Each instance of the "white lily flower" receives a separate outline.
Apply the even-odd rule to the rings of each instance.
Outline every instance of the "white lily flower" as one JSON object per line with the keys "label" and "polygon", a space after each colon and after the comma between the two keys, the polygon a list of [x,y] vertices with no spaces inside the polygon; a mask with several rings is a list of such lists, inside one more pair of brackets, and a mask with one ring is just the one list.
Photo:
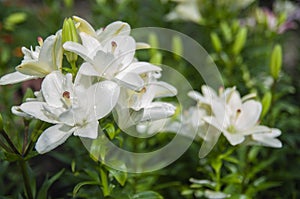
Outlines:
{"label": "white lily flower", "polygon": [[[131,28],[129,24],[125,22],[119,21],[117,21],[113,22],[105,27],[95,30],[94,29],[87,21],[77,16],[73,16],[73,20],[75,21],[77,29],[80,33],[82,32],[87,34],[95,38],[96,39],[103,45],[109,40],[117,36],[129,36],[131,31]],[[136,49],[143,49],[150,48],[150,45],[146,43],[141,42],[137,42],[136,45]]]}
{"label": "white lily flower", "polygon": [[129,36],[117,36],[107,41],[105,45],[103,45],[97,40],[93,37],[84,33],[81,33],[82,45],[77,43],[71,42],[67,42],[62,46],[67,50],[73,52],[77,54],[83,58],[86,62],[83,63],[81,67],[81,71],[83,75],[92,76],[97,76],[105,79],[110,80],[117,82],[122,85],[135,90],[139,90],[143,87],[144,83],[143,79],[140,76],[141,70],[143,73],[146,69],[147,72],[160,70],[161,69],[148,63],[142,62],[135,62],[134,58],[135,50],[135,42],[133,38]]}
{"label": "white lily flower", "polygon": [[211,87],[204,85],[202,88],[202,95],[196,91],[192,91],[188,93],[190,97],[198,102],[197,106],[207,111],[208,116],[202,117],[201,119],[210,125],[207,130],[200,135],[204,141],[199,153],[199,157],[204,157],[213,147],[217,142],[221,134],[224,135],[231,145],[235,145],[244,143],[253,144],[258,144],[273,147],[281,147],[281,142],[274,137],[280,136],[280,131],[278,129],[274,130],[267,127],[259,125],[259,119],[262,109],[261,103],[252,99],[256,94],[249,94],[241,98],[240,94],[234,87],[225,89],[226,90],[220,89],[218,95]]}
{"label": "white lily flower", "polygon": [[93,84],[89,81],[85,81],[85,78],[80,76],[76,76],[75,83],[72,83],[72,75],[70,74],[64,75],[59,72],[54,72],[48,75],[47,75],[43,82],[41,91],[45,100],[46,101],[31,101],[23,103],[20,107],[22,111],[38,119],[55,125],[45,130],[39,138],[36,144],[36,150],[40,153],[45,153],[53,149],[64,142],[69,136],[74,135],[93,139],[97,137],[98,127],[98,120],[109,114],[117,102],[117,96],[120,94],[116,83],[109,81],[104,81]]}
{"label": "white lily flower", "polygon": [[44,77],[53,71],[57,70],[61,70],[61,67],[63,55],[61,40],[61,31],[57,31],[56,35],[52,35],[47,38],[46,39],[41,46],[36,46],[34,51],[31,47],[31,50],[24,47],[22,49],[24,56],[22,63],[16,67],[17,71],[6,75],[0,78],[0,85],[4,85],[17,83],[28,80],[40,78]]}
{"label": "white lily flower", "polygon": [[147,82],[141,91],[135,91],[130,89],[122,88],[120,96],[116,109],[118,114],[118,122],[121,128],[126,128],[141,122],[146,122],[151,121],[158,120],[172,116],[175,112],[176,107],[170,103],[162,102],[157,101],[153,102],[154,99],[158,98],[175,96],[177,93],[177,89],[171,85],[165,82],[161,81],[157,81],[153,76],[155,76],[153,72],[148,72],[141,75],[144,76],[146,82]]}
{"label": "white lily flower", "polygon": [[196,23],[199,23],[202,18],[201,14],[199,11],[198,3],[197,0],[181,0],[177,6],[175,7],[174,11],[171,12],[166,16],[167,20],[173,21],[172,20],[180,19],[188,21],[192,21]]}
{"label": "white lily flower", "polygon": [[222,100],[215,100],[212,105],[212,109],[214,116],[210,117],[204,117],[205,121],[207,122],[219,130],[220,130],[230,143],[232,145],[236,145],[241,143],[245,140],[245,136],[249,135],[253,133],[252,129],[257,125],[262,108],[261,104],[258,102],[253,100],[249,100],[243,103],[239,93],[235,90],[232,90],[226,97],[226,103]]}

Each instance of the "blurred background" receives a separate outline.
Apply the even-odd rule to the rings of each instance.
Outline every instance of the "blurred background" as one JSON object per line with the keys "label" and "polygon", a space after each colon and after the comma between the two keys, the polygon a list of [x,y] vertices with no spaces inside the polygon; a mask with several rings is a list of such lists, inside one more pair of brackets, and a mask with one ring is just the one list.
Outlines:
{"label": "blurred background", "polygon": [[[273,183],[255,187],[256,191],[255,198],[300,198],[300,120],[300,90],[300,31],[299,26],[300,16],[299,1],[235,0],[200,0],[192,6],[199,11],[200,16],[194,16],[181,7],[183,1],[154,0],[6,0],[0,0],[0,76],[13,71],[23,58],[21,47],[24,46],[28,48],[36,46],[38,37],[45,38],[60,29],[65,18],[75,15],[83,18],[92,24],[95,29],[101,28],[114,21],[120,20],[129,23],[132,28],[147,27],[161,27],[176,30],[190,36],[201,44],[212,57],[220,70],[226,87],[236,85],[243,95],[252,91],[256,93],[261,101],[266,92],[273,92],[272,105],[261,123],[281,129],[281,138],[284,148],[278,149],[261,148],[259,154],[249,162],[256,170],[252,171],[254,176],[261,176]],[[63,146],[45,155],[34,157],[30,162],[33,175],[36,179],[36,186],[40,188],[45,180],[64,168],[65,172],[62,177],[53,184],[48,193],[51,198],[70,198],[75,186],[79,183],[90,178],[85,169],[97,164],[90,159],[87,151],[80,147],[80,139],[72,138]],[[135,177],[135,189],[157,191],[166,198],[194,198],[181,193],[190,185],[189,178],[194,177],[201,178],[198,154],[200,143],[195,143],[179,160],[163,170],[141,176]],[[11,115],[10,107],[21,103],[22,99],[28,88],[39,90],[39,84],[37,80],[14,85],[0,86],[0,110],[4,120],[9,121],[7,125],[12,129],[10,136],[16,145],[21,147],[22,120]],[[18,198],[23,189],[22,178],[15,161],[8,161],[1,149],[0,154],[0,198]],[[175,68],[179,71],[188,79],[195,90],[199,90],[204,81],[195,74],[194,70],[182,59],[164,52],[153,52],[146,56],[141,52],[141,59],[151,59],[155,63],[162,63]],[[282,49],[282,71],[278,80],[271,79],[269,66],[275,44],[280,45]],[[78,198],[96,198],[99,188],[87,187],[79,191]],[[133,189],[118,187],[119,193]],[[155,43],[155,38],[149,39],[150,45]]]}

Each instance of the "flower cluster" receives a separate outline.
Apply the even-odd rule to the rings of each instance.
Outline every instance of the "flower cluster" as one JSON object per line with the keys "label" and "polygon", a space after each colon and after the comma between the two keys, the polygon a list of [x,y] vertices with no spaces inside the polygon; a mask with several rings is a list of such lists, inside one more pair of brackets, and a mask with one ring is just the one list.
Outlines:
{"label": "flower cluster", "polygon": [[260,145],[270,147],[278,148],[282,147],[282,143],[277,138],[282,132],[278,129],[258,124],[262,110],[262,106],[260,102],[253,99],[255,95],[251,93],[241,98],[240,94],[235,87],[224,89],[221,88],[217,94],[211,87],[204,85],[201,87],[202,94],[197,91],[190,91],[187,95],[198,103],[194,106],[192,106],[187,110],[183,110],[183,116],[179,115],[175,118],[169,118],[155,121],[150,124],[146,125],[142,123],[137,126],[140,133],[154,133],[160,127],[159,131],[172,132],[176,132],[190,138],[194,138],[191,132],[196,131],[196,139],[203,139],[203,143],[199,153],[199,157],[203,157],[210,152],[217,142],[221,134],[227,139],[230,144],[234,146],[239,144],[254,145]]}
{"label": "flower cluster", "polygon": [[[126,23],[118,21],[110,24],[106,27],[96,30],[84,19],[75,16],[71,19],[66,19],[62,29],[44,40],[38,38],[39,46],[28,49],[23,46],[22,50],[24,57],[22,63],[16,67],[16,72],[5,75],[0,80],[0,85],[12,84],[32,79],[43,78],[40,91],[35,93],[36,98],[27,99],[22,105],[12,108],[13,113],[22,116],[35,118],[54,125],[46,129],[39,138],[36,144],[36,150],[40,153],[45,153],[65,142],[68,137],[72,135],[94,139],[98,136],[99,120],[115,110],[118,115],[119,126],[126,126],[135,125],[142,121],[156,120],[168,117],[174,114],[176,108],[170,103],[155,101],[156,98],[176,95],[177,89],[165,82],[159,81],[161,68],[146,62],[139,62],[134,56],[137,48],[146,46],[146,44],[137,43],[130,35],[130,26]],[[77,68],[78,57],[82,58],[82,64]],[[64,54],[67,62],[63,62]],[[68,61],[70,67],[65,67]]]}
{"label": "flower cluster", "polygon": [[206,85],[202,86],[202,87],[202,94],[196,91],[192,91],[187,94],[192,98],[197,101],[197,106],[194,108],[202,110],[201,118],[202,122],[198,122],[199,126],[208,125],[206,132],[200,132],[200,137],[204,138],[204,143],[200,151],[200,156],[203,156],[207,154],[217,142],[220,135],[224,135],[230,144],[234,146],[240,144],[261,145],[271,147],[279,148],[283,145],[277,138],[281,133],[280,129],[271,128],[259,124],[259,121],[262,110],[262,106],[260,102],[253,99],[256,96],[253,94],[249,94],[243,97],[240,96],[240,94],[235,87],[225,89],[220,89],[218,95],[213,89]]}

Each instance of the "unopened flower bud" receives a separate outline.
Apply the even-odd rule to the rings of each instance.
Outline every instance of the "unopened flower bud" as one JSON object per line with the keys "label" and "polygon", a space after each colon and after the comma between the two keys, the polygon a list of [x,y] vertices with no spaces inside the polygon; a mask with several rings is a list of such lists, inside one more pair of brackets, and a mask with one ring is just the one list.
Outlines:
{"label": "unopened flower bud", "polygon": [[[64,21],[62,31],[62,40],[63,44],[68,41],[75,42],[77,42],[77,44],[79,40],[75,25],[73,20],[71,19],[73,18],[66,18]],[[65,54],[67,58],[68,62],[76,62],[78,57],[76,53],[66,51]]]}

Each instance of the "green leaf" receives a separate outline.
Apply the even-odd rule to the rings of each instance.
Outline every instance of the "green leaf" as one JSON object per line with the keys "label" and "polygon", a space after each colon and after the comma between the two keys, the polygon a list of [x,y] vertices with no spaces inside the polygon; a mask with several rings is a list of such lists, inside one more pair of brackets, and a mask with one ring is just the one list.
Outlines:
{"label": "green leaf", "polygon": [[141,192],[136,194],[131,197],[131,199],[163,199],[163,198],[159,193],[152,191],[144,191],[146,192]]}
{"label": "green leaf", "polygon": [[54,182],[58,180],[63,173],[65,169],[63,169],[57,173],[52,177],[48,180],[46,177],[46,179],[38,193],[37,197],[38,199],[43,198],[47,198],[47,193],[49,189]]}
{"label": "green leaf", "polygon": [[103,192],[103,194],[105,197],[110,195],[111,190],[109,184],[107,176],[107,172],[104,168],[100,168],[101,186],[102,184],[101,188]]}
{"label": "green leaf", "polygon": [[115,138],[116,133],[114,125],[112,123],[108,123],[104,128],[106,131],[108,135],[111,140]]}
{"label": "green leaf", "polygon": [[34,94],[31,88],[27,88],[25,93],[23,97],[23,100],[21,101],[25,102],[27,98],[34,98]]}
{"label": "green leaf", "polygon": [[[126,182],[127,178],[127,172],[125,172],[118,170],[108,167],[105,168],[109,171],[109,172],[117,181],[121,186],[124,186]],[[126,165],[122,162],[114,162],[113,164],[115,169],[116,168],[121,168],[122,170],[126,170]]]}
{"label": "green leaf", "polygon": [[78,192],[83,186],[88,185],[98,185],[100,184],[96,181],[83,181],[85,182],[81,182],[76,185],[73,190],[73,197],[75,197]]}
{"label": "green leaf", "polygon": [[220,158],[216,158],[218,159],[214,159],[211,164],[211,165],[217,174],[219,172],[222,166],[222,160]]}
{"label": "green leaf", "polygon": [[280,71],[281,71],[282,63],[282,50],[281,45],[277,44],[276,44],[273,50],[271,55],[270,66],[270,72],[273,78],[276,80],[278,79]]}

